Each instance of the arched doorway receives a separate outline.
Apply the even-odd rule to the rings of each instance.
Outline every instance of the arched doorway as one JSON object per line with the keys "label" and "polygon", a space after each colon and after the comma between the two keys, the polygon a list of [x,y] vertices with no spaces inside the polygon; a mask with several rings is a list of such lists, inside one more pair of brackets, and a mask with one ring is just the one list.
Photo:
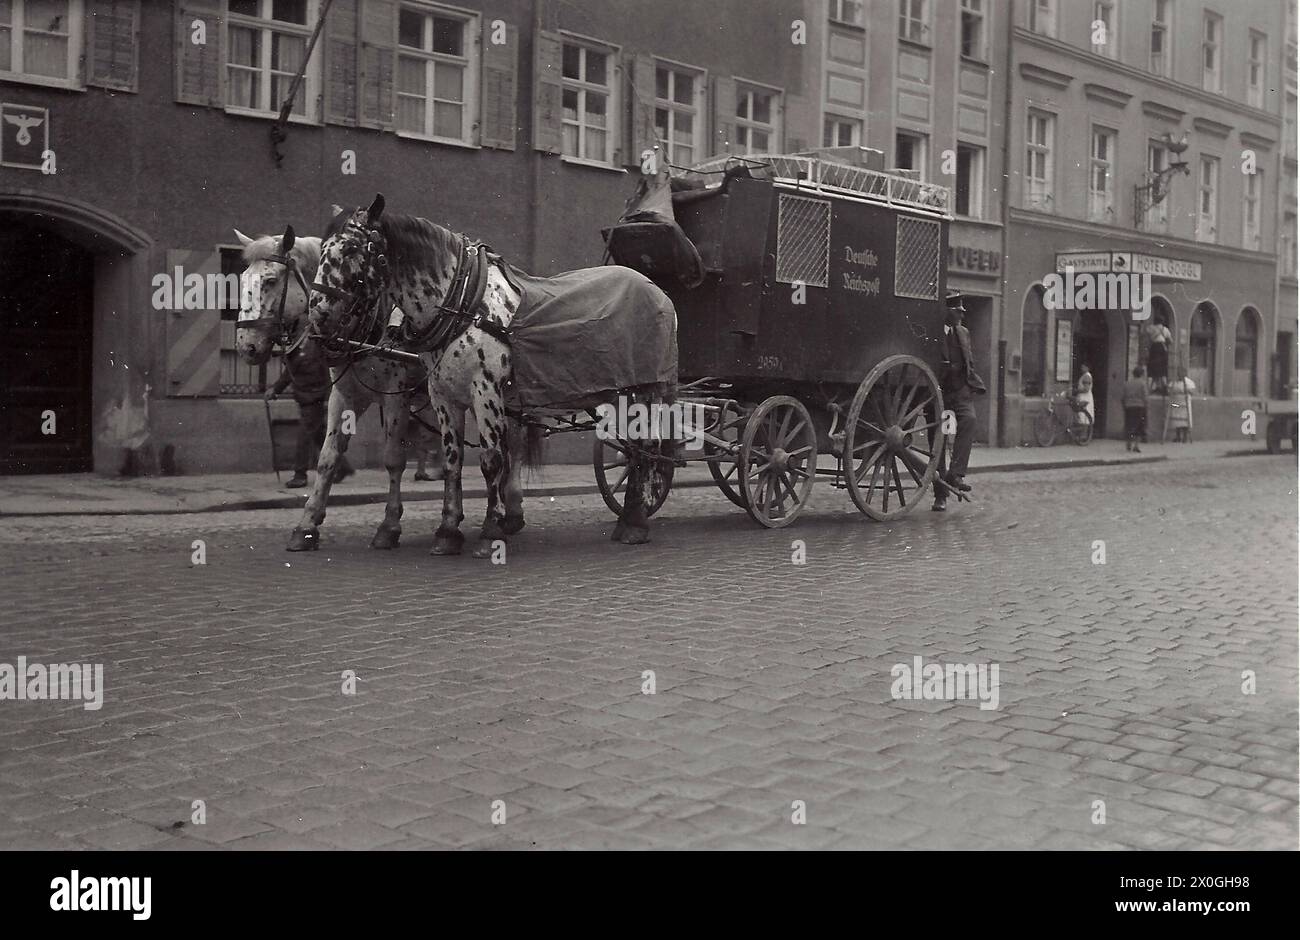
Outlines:
{"label": "arched doorway", "polygon": [[92,468],[91,361],[94,260],[92,253],[28,216],[8,219],[0,229],[0,473],[43,473],[88,471]]}
{"label": "arched doorway", "polygon": [[1110,347],[1110,340],[1106,311],[1085,310],[1079,312],[1073,340],[1072,380],[1075,388],[1086,364],[1093,377],[1093,391],[1095,416],[1094,425],[1094,437],[1105,437],[1107,426],[1106,421]]}
{"label": "arched doorway", "polygon": [[1215,395],[1215,373],[1218,317],[1218,311],[1210,301],[1202,301],[1196,308],[1189,325],[1189,335],[1187,369],[1188,377],[1192,379],[1199,395]]}

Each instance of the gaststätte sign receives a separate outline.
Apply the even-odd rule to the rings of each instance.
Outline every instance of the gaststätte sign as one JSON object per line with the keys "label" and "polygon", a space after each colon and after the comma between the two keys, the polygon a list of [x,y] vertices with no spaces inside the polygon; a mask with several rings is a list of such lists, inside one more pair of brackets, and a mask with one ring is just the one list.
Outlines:
{"label": "gastst\u00e4tte sign", "polygon": [[1055,271],[1063,273],[1070,269],[1078,273],[1123,273],[1146,274],[1154,278],[1200,282],[1202,275],[1202,265],[1198,262],[1155,256],[1140,253],[1112,251],[1081,251],[1058,253],[1055,259]]}

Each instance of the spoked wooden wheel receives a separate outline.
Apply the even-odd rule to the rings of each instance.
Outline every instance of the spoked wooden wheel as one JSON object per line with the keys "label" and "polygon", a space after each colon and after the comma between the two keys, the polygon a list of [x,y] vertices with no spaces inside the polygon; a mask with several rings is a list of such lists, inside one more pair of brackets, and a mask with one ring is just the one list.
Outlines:
{"label": "spoked wooden wheel", "polygon": [[861,512],[878,521],[894,520],[913,510],[922,500],[936,470],[942,448],[938,433],[943,407],[942,396],[935,376],[923,362],[909,355],[890,356],[873,368],[857,391],[847,416],[842,472],[851,498]]}
{"label": "spoked wooden wheel", "polygon": [[740,489],[746,500],[745,507],[751,516],[764,527],[775,528],[789,525],[809,502],[817,465],[817,435],[808,411],[798,400],[787,396],[774,396],[765,400],[750,416],[743,433],[739,463]]}
{"label": "spoked wooden wheel", "polygon": [[717,420],[708,430],[708,434],[734,444],[729,451],[706,441],[704,448],[710,474],[720,490],[731,502],[742,508],[746,508],[744,492],[739,486],[739,468],[738,459],[741,435],[747,417],[733,405],[725,405],[720,408]]}
{"label": "spoked wooden wheel", "polygon": [[[594,441],[594,469],[598,488],[606,504],[616,516],[621,516],[629,469],[627,455],[628,443],[621,441],[605,440],[597,436]],[[673,464],[664,459],[648,461],[642,490],[647,517],[652,516],[662,507],[670,492],[674,469]],[[653,454],[670,454],[671,442],[647,445],[643,448]]]}

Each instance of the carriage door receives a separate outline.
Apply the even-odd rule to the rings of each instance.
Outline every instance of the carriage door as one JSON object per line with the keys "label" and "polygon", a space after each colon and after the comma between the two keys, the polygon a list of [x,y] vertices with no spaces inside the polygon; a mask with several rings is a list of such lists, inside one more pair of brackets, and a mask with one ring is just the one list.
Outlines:
{"label": "carriage door", "polygon": [[52,233],[20,221],[0,228],[0,473],[48,473],[90,471],[92,462],[90,389],[93,259],[90,253]]}

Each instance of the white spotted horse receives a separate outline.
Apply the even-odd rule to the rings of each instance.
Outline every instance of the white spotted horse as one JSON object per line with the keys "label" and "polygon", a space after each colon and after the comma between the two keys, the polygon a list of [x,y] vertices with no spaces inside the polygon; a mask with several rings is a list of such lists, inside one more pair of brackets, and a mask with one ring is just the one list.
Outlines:
{"label": "white spotted horse", "polygon": [[[529,434],[511,432],[522,415],[509,401],[518,368],[527,367],[537,374],[528,357],[517,361],[512,346],[513,323],[524,296],[509,265],[488,248],[426,219],[384,213],[384,198],[379,194],[370,207],[338,212],[328,227],[310,305],[311,327],[329,347],[377,335],[382,312],[399,306],[404,314],[398,340],[402,348],[420,353],[428,369],[429,394],[444,445],[444,509],[431,554],[459,555],[463,544],[461,478],[466,410],[473,412],[480,436],[480,465],[488,490],[488,508],[473,555],[490,557],[496,543],[523,528],[522,503],[517,477],[519,468],[511,453],[523,444],[522,463],[532,463],[539,437],[537,424],[529,421]],[[612,538],[629,545],[650,539],[643,489],[649,468],[631,452],[624,508]],[[671,314],[671,302],[637,273],[620,269],[638,280],[635,290],[653,292],[650,301]],[[561,367],[594,354],[583,348],[545,349],[546,356],[564,356]],[[676,391],[675,317],[665,339],[671,341],[672,380],[670,394]]]}
{"label": "white spotted horse", "polygon": [[[351,435],[343,433],[345,413],[351,411],[355,422],[378,401],[384,432],[384,460],[390,483],[384,518],[371,540],[372,548],[395,549],[400,541],[402,512],[401,485],[408,445],[441,452],[441,439],[433,430],[434,416],[427,397],[424,369],[370,355],[350,361],[345,368],[331,368],[332,386],[328,402],[327,434],[318,459],[316,479],[309,493],[301,521],[292,532],[287,548],[291,551],[316,550],[331,488],[337,478]],[[235,347],[245,362],[256,365],[266,362],[276,341],[287,351],[310,339],[306,336],[309,289],[306,279],[319,267],[321,238],[296,237],[291,226],[280,236],[263,236],[253,239],[236,230],[247,266],[241,276],[241,303]]]}

